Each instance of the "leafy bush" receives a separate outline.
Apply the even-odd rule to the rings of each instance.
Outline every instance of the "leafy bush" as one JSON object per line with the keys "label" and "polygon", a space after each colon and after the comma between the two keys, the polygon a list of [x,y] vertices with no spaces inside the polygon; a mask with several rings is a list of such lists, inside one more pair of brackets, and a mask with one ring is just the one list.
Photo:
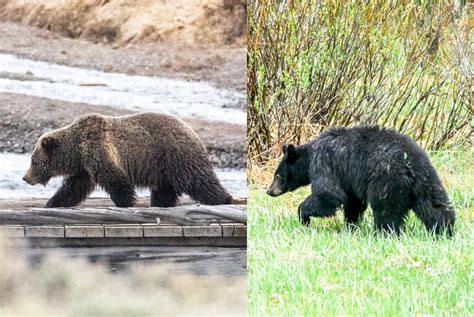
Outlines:
{"label": "leafy bush", "polygon": [[473,63],[469,48],[470,33],[459,29],[459,18],[448,3],[436,5],[424,0],[380,1],[311,0],[307,1],[251,1],[248,6],[248,114],[249,166],[264,162],[280,154],[280,144],[288,142],[303,143],[326,127],[335,125],[376,124],[394,128],[415,138],[423,147],[433,150],[468,142],[471,129],[473,98]]}

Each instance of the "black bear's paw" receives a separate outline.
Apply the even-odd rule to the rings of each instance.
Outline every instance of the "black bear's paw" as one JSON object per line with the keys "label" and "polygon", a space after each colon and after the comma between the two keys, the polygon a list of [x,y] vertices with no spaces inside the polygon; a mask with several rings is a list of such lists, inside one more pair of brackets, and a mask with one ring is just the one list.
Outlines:
{"label": "black bear's paw", "polygon": [[298,210],[298,214],[300,223],[305,226],[309,226],[310,222],[311,210],[307,208],[310,208],[307,201],[305,201],[299,205]]}

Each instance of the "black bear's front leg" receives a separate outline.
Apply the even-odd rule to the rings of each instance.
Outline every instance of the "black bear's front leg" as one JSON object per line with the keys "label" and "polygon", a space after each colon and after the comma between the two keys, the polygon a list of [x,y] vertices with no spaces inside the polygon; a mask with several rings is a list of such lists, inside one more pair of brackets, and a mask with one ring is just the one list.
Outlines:
{"label": "black bear's front leg", "polygon": [[323,192],[325,193],[314,193],[309,196],[302,202],[298,208],[299,217],[300,221],[303,225],[309,225],[310,221],[310,216],[321,217],[330,217],[335,215],[337,209],[342,203],[340,199],[335,195],[329,193]]}
{"label": "black bear's front leg", "polygon": [[83,174],[70,176],[64,179],[62,186],[58,189],[56,193],[49,199],[45,207],[47,208],[58,207],[69,207],[76,206],[86,199],[90,193],[95,189],[95,185],[88,173],[84,172]]}
{"label": "black bear's front leg", "polygon": [[118,167],[109,165],[110,166],[102,166],[101,170],[97,174],[97,183],[109,194],[111,199],[117,207],[132,207],[136,201],[135,192],[134,186],[130,183],[125,175]]}

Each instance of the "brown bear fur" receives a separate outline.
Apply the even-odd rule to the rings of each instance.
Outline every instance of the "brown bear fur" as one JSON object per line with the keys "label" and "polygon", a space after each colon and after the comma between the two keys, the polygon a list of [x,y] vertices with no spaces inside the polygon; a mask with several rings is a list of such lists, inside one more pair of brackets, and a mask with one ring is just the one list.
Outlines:
{"label": "brown bear fur", "polygon": [[230,203],[232,198],[220,184],[209,160],[204,146],[193,130],[180,120],[168,115],[152,113],[143,113],[134,115],[118,117],[110,117],[97,114],[86,115],[79,118],[70,125],[44,134],[39,138],[31,158],[31,165],[24,178],[31,186],[40,183],[45,185],[53,176],[65,176],[63,184],[47,203],[45,207],[63,207],[76,206],[86,199],[97,185],[103,188],[118,207],[129,207],[135,205],[135,187],[146,187],[151,189],[151,206],[170,207],[175,206],[181,194],[187,194],[199,203],[213,205]]}

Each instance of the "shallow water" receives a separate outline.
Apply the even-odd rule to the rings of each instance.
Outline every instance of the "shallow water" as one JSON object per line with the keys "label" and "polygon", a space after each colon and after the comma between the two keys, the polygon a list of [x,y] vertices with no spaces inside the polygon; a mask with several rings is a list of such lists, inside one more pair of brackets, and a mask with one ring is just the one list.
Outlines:
{"label": "shallow water", "polygon": [[[30,163],[30,156],[22,154],[2,153],[0,156],[0,198],[42,197],[51,197],[61,184],[61,178],[55,178],[50,181],[46,187],[39,185],[33,186],[29,185],[21,179],[28,168]],[[246,173],[245,169],[216,169],[217,175],[223,185],[232,195],[239,196],[247,196],[247,190]],[[90,197],[108,197],[107,193],[97,188]],[[149,196],[149,190],[141,190],[137,192],[138,196]]]}
{"label": "shallow water", "polygon": [[47,98],[71,102],[79,102],[102,106],[110,106],[135,111],[155,111],[182,117],[191,117],[209,120],[241,124],[246,124],[246,114],[243,106],[245,103],[245,94],[235,91],[217,88],[206,82],[196,82],[144,76],[135,76],[117,73],[108,73],[94,70],[65,66],[19,58],[13,55],[5,54],[0,54],[0,92],[7,92]]}

